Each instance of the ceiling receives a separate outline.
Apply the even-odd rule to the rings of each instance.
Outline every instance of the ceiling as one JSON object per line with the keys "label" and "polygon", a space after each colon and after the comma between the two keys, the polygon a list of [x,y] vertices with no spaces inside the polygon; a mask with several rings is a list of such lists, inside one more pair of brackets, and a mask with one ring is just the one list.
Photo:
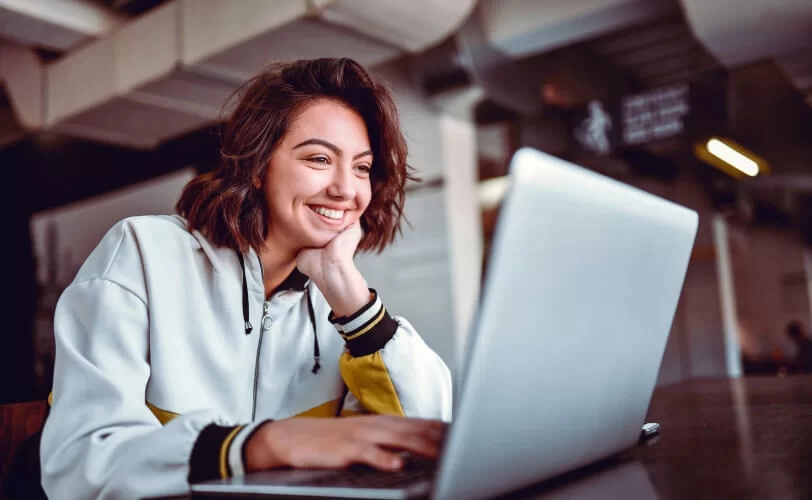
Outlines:
{"label": "ceiling", "polygon": [[633,26],[585,43],[587,47],[620,71],[627,72],[637,81],[643,90],[673,84],[690,82],[708,72],[720,69],[721,65],[695,38],[680,11],[675,12],[639,26]]}
{"label": "ceiling", "polygon": [[[41,65],[41,75],[33,74],[34,80],[44,82],[47,101],[25,113],[26,102],[14,110],[25,129],[49,128],[86,138],[148,148],[217,118],[223,96],[272,58],[349,54],[372,66],[404,52],[420,53],[454,31],[463,20],[476,27],[478,47],[468,47],[469,64],[479,65],[475,79],[488,88],[491,70],[500,79],[487,91],[528,110],[539,91],[527,85],[533,78],[503,72],[509,62],[526,73],[541,64],[548,79],[557,74],[572,102],[617,86],[643,89],[689,81],[707,72],[742,65],[759,58],[774,58],[790,82],[812,102],[812,29],[812,3],[804,0],[773,0],[768,3],[731,0],[597,0],[528,2],[524,0],[415,0],[405,7],[400,0],[381,0],[370,10],[364,0],[276,0],[262,3],[247,2],[176,0],[0,0],[0,80],[3,66],[2,47],[30,48]],[[127,129],[109,122],[122,111],[166,121],[166,129],[145,135],[151,126],[138,123]],[[151,68],[140,68],[148,51],[162,60]],[[246,35],[221,33],[231,18]],[[165,58],[166,44],[176,46],[182,40],[180,53]],[[6,91],[14,95],[21,93],[7,80]],[[282,16],[286,21],[270,22],[263,16]],[[60,81],[57,89],[48,89],[50,80]],[[595,70],[615,69],[612,76]],[[72,95],[60,95],[60,88],[68,89]],[[53,108],[62,112],[48,117]],[[14,63],[24,57],[14,53]],[[475,15],[467,17],[476,3]],[[88,59],[103,61],[94,66]],[[434,17],[420,14],[432,10]],[[30,87],[29,81],[16,85]]]}
{"label": "ceiling", "polygon": [[[317,57],[348,56],[372,68],[404,55],[416,53],[450,35],[469,14],[477,0],[413,0],[407,4],[397,0],[381,0],[372,4],[357,0],[276,0],[272,1],[188,0],[145,1],[141,0],[79,0],[68,2],[49,0],[0,0],[0,36],[7,41],[0,44],[0,77],[19,125],[30,132],[47,131],[139,149],[153,149],[162,143],[220,121],[225,99],[247,78],[261,71],[272,60]],[[0,145],[16,139],[14,135],[0,136]],[[422,15],[431,10],[436,16]]]}

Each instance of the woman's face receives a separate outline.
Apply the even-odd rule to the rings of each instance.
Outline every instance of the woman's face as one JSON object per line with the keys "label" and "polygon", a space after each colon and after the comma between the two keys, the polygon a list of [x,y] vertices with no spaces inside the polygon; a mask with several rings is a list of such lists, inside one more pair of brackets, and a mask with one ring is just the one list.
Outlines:
{"label": "woman's face", "polygon": [[348,107],[335,101],[323,99],[307,104],[291,124],[287,133],[272,154],[262,185],[269,214],[268,240],[295,252],[304,248],[321,248],[331,241],[334,236],[359,219],[369,204],[371,197],[370,171],[373,159],[366,126],[360,115]]}

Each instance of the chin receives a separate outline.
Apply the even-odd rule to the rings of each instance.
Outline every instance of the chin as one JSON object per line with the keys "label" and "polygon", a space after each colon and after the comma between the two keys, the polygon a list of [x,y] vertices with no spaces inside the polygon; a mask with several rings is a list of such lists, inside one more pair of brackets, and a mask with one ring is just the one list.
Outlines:
{"label": "chin", "polygon": [[304,247],[309,248],[322,248],[326,246],[339,232],[321,232],[318,234],[310,234],[305,236],[302,240],[304,243]]}

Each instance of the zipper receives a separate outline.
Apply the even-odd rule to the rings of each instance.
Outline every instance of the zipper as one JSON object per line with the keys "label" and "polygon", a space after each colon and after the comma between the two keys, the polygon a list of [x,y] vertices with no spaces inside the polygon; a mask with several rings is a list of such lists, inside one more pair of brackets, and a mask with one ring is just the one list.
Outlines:
{"label": "zipper", "polygon": [[[263,301],[263,315],[260,324],[259,338],[256,358],[254,380],[252,398],[252,416],[251,420],[255,421],[257,399],[259,372],[259,368],[261,348],[265,329],[265,320],[269,311],[269,305],[267,301]],[[260,257],[258,253],[254,252],[258,263],[261,274],[261,280],[264,296],[264,268]]]}
{"label": "zipper", "polygon": [[259,375],[260,357],[263,337],[265,332],[270,326],[271,321],[269,315],[269,301],[263,301],[263,315],[261,320],[257,352],[255,364],[255,368],[252,399],[252,416],[251,421],[254,422],[256,415],[257,399]]}

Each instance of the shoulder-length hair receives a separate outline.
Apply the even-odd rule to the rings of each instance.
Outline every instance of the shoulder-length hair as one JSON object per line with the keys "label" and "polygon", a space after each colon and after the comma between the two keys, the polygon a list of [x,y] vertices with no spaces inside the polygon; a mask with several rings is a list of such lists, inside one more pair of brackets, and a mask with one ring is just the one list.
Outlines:
{"label": "shoulder-length hair", "polygon": [[373,155],[370,177],[372,197],[368,207],[360,219],[364,235],[357,249],[382,251],[401,230],[407,179],[417,180],[407,162],[407,146],[400,128],[398,113],[390,91],[382,82],[377,81],[356,61],[346,58],[324,58],[274,64],[244,84],[234,95],[238,98],[235,109],[223,126],[221,138],[220,163],[214,171],[200,175],[186,185],[176,206],[177,212],[187,219],[188,229],[201,231],[214,244],[244,252],[251,248],[259,251],[264,242],[270,217],[262,191],[254,186],[254,179],[263,178],[272,153],[284,137],[297,114],[307,103],[321,99],[333,99],[355,110],[365,122]]}

